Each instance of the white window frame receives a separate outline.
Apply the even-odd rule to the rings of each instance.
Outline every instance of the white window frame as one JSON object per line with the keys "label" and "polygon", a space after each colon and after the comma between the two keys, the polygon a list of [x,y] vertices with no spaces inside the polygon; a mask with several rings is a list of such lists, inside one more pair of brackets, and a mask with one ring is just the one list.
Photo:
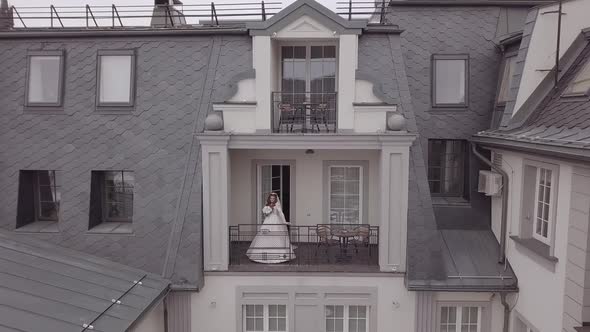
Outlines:
{"label": "white window frame", "polygon": [[[62,107],[63,105],[64,84],[65,74],[65,51],[61,50],[47,50],[45,51],[29,51],[27,54],[27,72],[25,92],[25,103],[27,107]],[[32,75],[31,64],[33,57],[59,57],[58,82],[56,82],[57,94],[58,100],[54,102],[52,101],[30,101],[30,86],[32,82],[31,73]]]}
{"label": "white window frame", "polygon": [[282,65],[283,53],[283,47],[297,46],[301,46],[306,47],[306,59],[305,57],[306,71],[305,76],[306,86],[305,93],[310,92],[311,88],[311,74],[310,70],[311,66],[311,46],[334,46],[335,48],[336,63],[335,64],[336,68],[335,77],[335,93],[339,92],[338,91],[339,51],[339,46],[337,42],[333,41],[292,41],[286,42],[287,41],[278,43],[278,61],[279,66],[278,75],[278,83],[279,91],[282,91],[283,71]]}
{"label": "white window frame", "polygon": [[[553,168],[548,167],[538,166],[536,169],[535,192],[533,210],[533,225],[532,234],[534,238],[550,246],[553,234],[554,219],[553,215],[555,195],[555,172]],[[549,202],[545,202],[544,197],[543,200],[539,200],[539,195],[540,179],[542,170],[549,171],[551,172],[549,192]],[[538,219],[538,204],[541,202],[549,205],[546,217],[547,225],[547,237],[537,233],[537,226],[540,221]],[[543,229],[541,224],[541,233]]]}
{"label": "white window frame", "polygon": [[[333,168],[359,168],[359,210],[358,208],[359,215],[359,219],[357,224],[363,224],[363,205],[364,195],[363,197],[364,185],[363,181],[364,173],[364,167],[361,165],[334,164],[334,165],[328,165],[328,221],[330,221],[329,217],[332,211],[331,204],[332,188],[332,184],[331,173]],[[346,206],[344,209],[346,210]]]}
{"label": "white window frame", "polygon": [[455,325],[455,331],[449,331],[452,332],[461,332],[462,328],[462,309],[466,307],[470,308],[477,307],[478,309],[477,314],[478,312],[477,327],[477,332],[482,332],[482,323],[483,317],[482,312],[483,307],[479,305],[475,304],[469,304],[468,303],[464,304],[457,305],[451,304],[444,304],[439,306],[437,312],[437,324],[436,331],[439,332],[441,331],[441,327],[442,321],[441,316],[442,312],[442,308],[456,308]]}
{"label": "white window frame", "polygon": [[343,332],[349,332],[349,318],[350,320],[349,309],[351,307],[365,307],[366,310],[365,315],[365,331],[370,331],[370,306],[361,304],[359,305],[356,304],[350,305],[332,304],[328,304],[324,306],[324,327],[328,319],[326,312],[327,307],[343,307],[343,318],[342,316],[343,324]]}
{"label": "white window frame", "polygon": [[[289,318],[288,307],[286,304],[282,304],[278,303],[279,304],[271,303],[266,304],[254,303],[246,303],[242,305],[242,331],[245,332],[289,332]],[[263,331],[253,330],[247,330],[246,321],[250,316],[246,316],[246,306],[255,306],[259,305],[263,306]],[[285,331],[270,331],[269,324],[270,319],[269,310],[270,305],[285,306],[285,317],[284,315],[285,323]],[[261,316],[259,316],[253,316],[257,318]],[[282,316],[278,318],[283,318]]]}
{"label": "white window frame", "polygon": [[[431,58],[431,103],[433,108],[467,108],[469,105],[469,93],[470,75],[469,71],[470,61],[469,54],[433,54]],[[436,67],[438,61],[443,61],[445,60],[453,60],[464,61],[465,68],[464,71],[465,78],[464,79],[464,101],[457,103],[438,103],[436,95],[437,94],[436,77]]]}
{"label": "white window frame", "polygon": [[[126,50],[99,50],[97,56],[97,69],[96,104],[97,108],[107,108],[111,107],[116,108],[131,108],[135,105],[136,75],[136,53],[134,49],[130,49]],[[129,101],[101,101],[101,84],[102,78],[101,76],[102,56],[114,56],[129,57],[131,61],[130,67],[129,88]]]}
{"label": "white window frame", "polygon": [[289,180],[290,186],[290,204],[289,215],[286,215],[287,221],[296,224],[296,211],[295,207],[296,195],[295,197],[296,189],[295,175],[296,168],[296,164],[294,160],[269,160],[266,159],[262,160],[254,160],[252,164],[252,177],[255,178],[256,183],[252,187],[252,196],[253,198],[251,202],[253,209],[252,217],[253,223],[262,223],[264,218],[261,218],[261,211],[266,202],[262,199],[262,167],[275,165],[280,166],[289,166],[290,170],[290,176]]}
{"label": "white window frame", "polygon": [[497,101],[500,104],[505,104],[510,97],[510,91],[512,88],[512,79],[515,69],[517,58],[518,52],[514,52],[507,55],[504,59],[504,64],[502,76],[498,92]]}

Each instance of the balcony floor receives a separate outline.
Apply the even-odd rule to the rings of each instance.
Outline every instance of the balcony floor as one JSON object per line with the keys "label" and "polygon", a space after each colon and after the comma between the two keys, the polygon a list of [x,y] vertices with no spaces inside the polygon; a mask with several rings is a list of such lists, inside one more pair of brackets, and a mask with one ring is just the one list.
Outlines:
{"label": "balcony floor", "polygon": [[253,262],[245,255],[250,245],[250,241],[232,241],[230,247],[230,260],[229,271],[236,272],[344,272],[379,272],[378,257],[378,246],[375,244],[371,244],[371,257],[367,247],[358,247],[358,253],[356,253],[354,246],[349,246],[344,255],[338,245],[328,247],[326,253],[326,245],[318,249],[317,243],[293,243],[296,247],[295,252],[296,258],[288,262],[276,264],[268,264]]}

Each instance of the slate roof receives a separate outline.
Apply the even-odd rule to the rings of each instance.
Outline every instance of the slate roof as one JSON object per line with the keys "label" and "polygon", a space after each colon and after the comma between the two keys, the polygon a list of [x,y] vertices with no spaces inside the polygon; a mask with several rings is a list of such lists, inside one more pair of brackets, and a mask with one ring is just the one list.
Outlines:
{"label": "slate roof", "polygon": [[[549,74],[515,116],[511,118],[504,128],[481,132],[476,135],[474,140],[484,143],[493,143],[507,145],[521,142],[521,149],[528,145],[530,149],[550,149],[565,156],[590,158],[590,96],[574,97],[563,97],[563,93],[577,74],[590,59],[590,42],[584,38],[581,46],[574,43],[568,51],[577,55],[568,68],[564,68],[564,73],[559,80],[557,87],[553,88],[553,75]],[[527,103],[531,104],[536,97],[542,100],[538,105],[527,110]],[[545,87],[546,91],[545,95],[539,95]],[[577,52],[575,48],[581,48]]]}
{"label": "slate roof", "polygon": [[[115,332],[128,330],[141,316],[166,295],[170,282],[158,276],[75,251],[69,250],[47,243],[30,239],[17,241],[11,238],[8,232],[0,231],[0,331],[12,331],[79,332],[85,330],[84,324],[91,324],[94,331]],[[112,303],[112,299],[121,301],[121,304]],[[141,284],[133,283],[141,280]]]}

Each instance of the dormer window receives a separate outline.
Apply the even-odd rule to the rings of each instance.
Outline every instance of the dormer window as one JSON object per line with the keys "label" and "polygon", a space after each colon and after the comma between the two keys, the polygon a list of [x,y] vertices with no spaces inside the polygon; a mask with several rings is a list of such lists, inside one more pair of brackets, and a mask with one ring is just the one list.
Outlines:
{"label": "dormer window", "polygon": [[565,91],[564,90],[563,96],[585,96],[589,95],[590,89],[590,60],[584,66],[575,76],[573,80],[569,84]]}
{"label": "dormer window", "polygon": [[500,88],[498,95],[498,103],[502,104],[506,102],[510,95],[510,91],[512,88],[512,79],[515,69],[517,56],[516,54],[509,57],[505,58],[504,64],[504,68]]}
{"label": "dormer window", "polygon": [[280,46],[280,54],[279,91],[273,93],[274,113],[274,131],[303,132],[336,131],[336,103],[337,61],[336,57],[337,47],[335,43],[318,42],[320,43],[298,43],[294,45],[285,43]]}
{"label": "dormer window", "polygon": [[296,101],[308,99],[321,99],[321,94],[332,94],[336,92],[336,45],[308,45],[306,46],[281,46],[281,92],[286,95],[290,95],[291,100]]}

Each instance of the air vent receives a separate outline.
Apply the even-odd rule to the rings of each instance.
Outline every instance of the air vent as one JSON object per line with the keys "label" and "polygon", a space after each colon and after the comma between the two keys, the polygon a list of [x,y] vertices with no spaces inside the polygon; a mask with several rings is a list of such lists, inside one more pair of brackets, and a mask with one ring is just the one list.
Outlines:
{"label": "air vent", "polygon": [[503,163],[502,156],[502,155],[503,154],[494,152],[493,154],[493,158],[492,162],[494,166],[501,168],[502,168],[502,161]]}
{"label": "air vent", "polygon": [[496,196],[500,195],[502,186],[502,178],[500,174],[493,172],[484,170],[480,170],[479,175],[478,188],[478,192],[486,194],[488,196]]}

